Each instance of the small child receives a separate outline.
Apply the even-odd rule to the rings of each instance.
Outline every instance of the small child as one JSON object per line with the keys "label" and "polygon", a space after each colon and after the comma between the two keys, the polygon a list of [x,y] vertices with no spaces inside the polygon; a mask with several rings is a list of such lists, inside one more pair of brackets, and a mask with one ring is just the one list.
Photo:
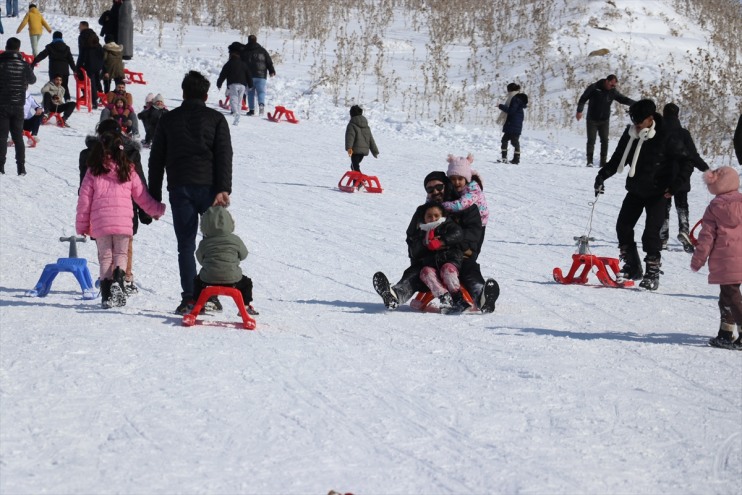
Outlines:
{"label": "small child", "polygon": [[196,258],[202,267],[194,281],[194,301],[197,301],[203,289],[212,285],[234,287],[242,293],[243,300],[249,314],[257,314],[251,305],[252,297],[252,280],[242,274],[239,261],[246,259],[248,251],[244,243],[234,232],[235,224],[233,218],[227,209],[221,206],[212,206],[201,217],[201,229],[203,236],[196,251]]}
{"label": "small child", "polygon": [[519,140],[522,130],[524,118],[524,109],[527,108],[528,98],[526,94],[520,92],[521,88],[517,83],[509,83],[507,87],[508,96],[505,104],[498,104],[499,109],[507,115],[506,119],[503,126],[503,136],[501,142],[502,163],[507,163],[508,141],[514,146],[514,156],[510,164],[519,164],[520,158],[520,145]]}
{"label": "small child", "polygon": [[469,304],[464,301],[459,280],[459,272],[463,258],[463,251],[460,246],[463,239],[463,232],[460,226],[451,219],[445,218],[443,206],[439,203],[427,203],[423,218],[424,222],[418,225],[420,232],[420,242],[413,245],[411,256],[422,266],[419,278],[439,300],[439,306],[442,313],[460,313],[468,308]]}
{"label": "small child", "polygon": [[87,161],[88,168],[79,191],[76,219],[76,231],[78,235],[86,235],[96,238],[100,268],[102,307],[106,309],[115,306],[124,306],[126,302],[124,279],[130,241],[133,234],[132,199],[153,218],[158,219],[164,214],[166,206],[152,198],[135,171],[135,167],[126,156],[123,139],[121,134],[110,132],[101,135],[98,142],[94,144]]}
{"label": "small child", "polygon": [[709,266],[708,284],[720,284],[719,306],[721,314],[721,322],[717,337],[710,339],[709,344],[715,347],[742,350],[742,294],[739,287],[742,282],[742,193],[739,192],[740,180],[738,173],[731,167],[726,166],[704,172],[703,178],[707,185],[709,192],[716,196],[707,207],[702,219],[703,224],[691,262],[691,270],[698,271],[708,260]]}
{"label": "small child", "polygon": [[465,210],[475,204],[479,210],[482,224],[482,239],[480,239],[480,247],[483,240],[489,216],[489,211],[487,201],[483,189],[482,180],[476,171],[471,168],[474,159],[471,153],[464,157],[455,157],[449,153],[447,160],[449,164],[447,174],[455,190],[459,195],[459,199],[455,201],[451,201],[442,203],[445,210],[449,212],[457,212]]}
{"label": "small child", "polygon": [[145,130],[145,138],[141,143],[146,147],[151,146],[152,140],[158,123],[161,117],[169,111],[165,104],[163,96],[159,93],[151,97],[145,106],[143,111],[138,114],[139,120],[143,123]]}
{"label": "small child", "polygon": [[353,105],[350,109],[350,120],[346,128],[345,139],[345,147],[351,160],[351,170],[360,172],[360,162],[370,153],[376,158],[378,158],[379,152],[366,118],[362,115],[363,109],[357,105]]}
{"label": "small child", "polygon": [[115,120],[121,127],[127,127],[127,133],[131,133],[132,121],[130,115],[134,110],[123,97],[116,97],[110,106],[110,112],[111,118]]}

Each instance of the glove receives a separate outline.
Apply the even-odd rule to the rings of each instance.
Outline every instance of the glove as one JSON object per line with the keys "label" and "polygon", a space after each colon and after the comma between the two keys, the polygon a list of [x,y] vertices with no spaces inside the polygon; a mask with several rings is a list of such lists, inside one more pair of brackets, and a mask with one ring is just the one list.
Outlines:
{"label": "glove", "polygon": [[442,245],[442,243],[439,238],[434,238],[428,241],[428,249],[433,251],[441,249]]}
{"label": "glove", "polygon": [[145,225],[148,225],[152,223],[153,219],[152,217],[142,210],[138,208],[138,216],[139,222]]}
{"label": "glove", "polygon": [[595,193],[595,197],[597,197],[601,194],[603,194],[605,190],[604,187],[604,179],[599,175],[597,175],[595,180],[594,187]]}
{"label": "glove", "polygon": [[272,77],[275,77],[276,76],[276,72],[274,71],[272,72],[271,72],[268,74]]}
{"label": "glove", "polygon": [[379,154],[380,153],[374,153],[373,155],[375,159],[378,158]]}
{"label": "glove", "polygon": [[350,148],[346,151],[348,152],[348,156],[352,156],[353,152],[352,148]]}

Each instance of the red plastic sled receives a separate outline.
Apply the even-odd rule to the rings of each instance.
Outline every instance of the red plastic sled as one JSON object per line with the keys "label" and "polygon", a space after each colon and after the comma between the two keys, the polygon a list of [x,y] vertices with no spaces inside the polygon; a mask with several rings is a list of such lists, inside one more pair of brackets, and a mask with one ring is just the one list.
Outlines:
{"label": "red plastic sled", "polygon": [[373,193],[381,193],[383,190],[380,185],[378,178],[375,176],[368,176],[356,171],[347,171],[338,183],[338,188],[344,192],[355,192],[363,188],[366,192]]}
{"label": "red plastic sled", "polygon": [[[438,312],[437,308],[429,305],[435,298],[432,292],[418,292],[415,297],[410,302],[410,306],[414,309],[422,311]],[[468,312],[480,312],[467,290],[462,285],[461,290],[464,299],[471,307],[465,311]]]}
{"label": "red plastic sled", "polygon": [[[36,146],[37,142],[34,136],[32,135],[31,131],[26,131],[25,129],[23,132],[23,136],[28,139],[27,140],[26,147],[31,148],[37,147]],[[8,141],[8,146],[13,146],[16,144],[12,141]]]}
{"label": "red plastic sled", "polygon": [[281,117],[285,117],[286,121],[296,124],[299,122],[296,118],[292,110],[287,109],[282,106],[276,106],[274,114],[268,113],[267,114],[268,119],[274,122],[280,122]]}
{"label": "red plastic sled", "polygon": [[53,118],[57,119],[56,120],[56,125],[60,127],[64,127],[65,122],[62,116],[59,112],[52,112],[47,115],[47,117],[42,119],[42,124],[44,125],[48,124],[51,120]]}
{"label": "red plastic sled", "polygon": [[256,321],[247,312],[241,292],[236,288],[220,286],[207,286],[201,293],[198,300],[194,306],[191,312],[184,315],[181,323],[185,326],[192,326],[198,323],[197,317],[204,305],[210,297],[222,295],[231,297],[237,306],[243,321],[243,328],[253,331],[256,327]]}
{"label": "red plastic sled", "polygon": [[[590,254],[582,254],[576,253],[572,255],[573,262],[569,272],[565,278],[562,271],[559,267],[553,269],[553,277],[556,282],[563,284],[586,284],[588,280],[588,276],[594,266],[598,269],[596,275],[603,286],[611,287],[630,287],[634,285],[634,281],[627,281],[620,283],[616,281],[615,276],[620,271],[618,258],[601,257]],[[574,276],[580,267],[582,270],[578,276]],[[613,273],[613,277],[608,271],[608,267]]]}
{"label": "red plastic sled", "polygon": [[[226,110],[231,110],[230,103],[230,96],[226,96],[225,100],[220,99],[218,103],[220,107]],[[243,111],[247,111],[248,109],[246,101],[243,98],[243,100],[241,108]]]}
{"label": "red plastic sled", "polygon": [[129,69],[124,69],[125,76],[125,80],[127,84],[147,84],[143,79],[143,73],[130,71]]}
{"label": "red plastic sled", "polygon": [[694,247],[698,244],[698,240],[695,234],[696,229],[700,226],[702,226],[702,220],[701,218],[694,226],[691,230],[689,236],[691,242]]}

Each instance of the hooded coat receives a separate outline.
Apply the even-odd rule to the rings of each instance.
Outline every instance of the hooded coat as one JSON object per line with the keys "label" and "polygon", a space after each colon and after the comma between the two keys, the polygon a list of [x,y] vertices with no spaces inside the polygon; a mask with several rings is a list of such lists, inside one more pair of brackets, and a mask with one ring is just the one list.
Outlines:
{"label": "hooded coat", "polygon": [[75,71],[75,62],[68,45],[61,38],[57,38],[47,45],[35,58],[33,62],[34,66],[46,58],[49,58],[48,66],[50,79],[57,75],[67,75],[71,72],[68,69]]}
{"label": "hooded coat", "polygon": [[203,234],[203,238],[199,243],[196,253],[196,258],[202,267],[199,273],[199,278],[206,284],[220,285],[233,284],[239,282],[243,275],[239,263],[247,257],[248,251],[242,240],[233,233],[235,225],[232,216],[226,208],[219,206],[212,206],[201,216],[201,230]]}
{"label": "hooded coat", "polygon": [[369,126],[366,118],[362,115],[356,115],[351,118],[349,123],[346,128],[345,139],[345,149],[352,149],[354,154],[360,154],[367,157],[370,151],[375,158],[379,152]]}
{"label": "hooded coat", "polygon": [[124,70],[124,65],[122,56],[123,52],[122,47],[114,42],[108,42],[103,47],[103,58],[104,70],[109,76],[109,80],[114,80],[124,78],[125,75]]}
{"label": "hooded coat", "polygon": [[503,126],[503,133],[518,136],[522,133],[522,129],[524,120],[524,109],[527,108],[528,102],[527,94],[519,93],[512,97],[509,105],[499,104],[499,109],[507,114],[506,120]]}
{"label": "hooded coat", "polygon": [[40,12],[36,7],[31,7],[24,17],[16,32],[20,33],[28,23],[29,35],[39,35],[43,34],[43,29],[45,29],[51,34],[51,28]]}
{"label": "hooded coat", "polygon": [[717,195],[710,203],[704,213],[702,220],[703,227],[698,237],[698,241],[691,262],[692,269],[698,271],[708,259],[709,270],[708,283],[724,285],[742,283],[742,194],[738,190]]}

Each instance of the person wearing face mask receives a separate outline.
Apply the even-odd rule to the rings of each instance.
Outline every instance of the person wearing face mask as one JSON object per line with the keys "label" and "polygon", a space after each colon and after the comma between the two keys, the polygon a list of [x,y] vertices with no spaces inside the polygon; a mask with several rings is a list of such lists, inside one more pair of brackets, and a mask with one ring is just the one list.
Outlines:
{"label": "person wearing face mask", "polygon": [[[617,276],[617,281],[640,280],[640,286],[648,290],[656,290],[659,285],[662,243],[660,233],[664,221],[666,201],[688,180],[693,169],[693,163],[682,141],[675,133],[667,132],[663,125],[662,116],[656,112],[656,104],[651,99],[642,99],[630,106],[629,113],[633,124],[627,126],[610,160],[597,174],[594,185],[596,197],[604,192],[604,181],[627,168],[628,172],[625,187],[627,191],[616,222],[616,228],[621,260],[624,264]],[[642,247],[645,253],[646,272],[642,272],[642,267],[634,237],[634,229],[641,215],[646,211],[645,227],[642,236]]]}

